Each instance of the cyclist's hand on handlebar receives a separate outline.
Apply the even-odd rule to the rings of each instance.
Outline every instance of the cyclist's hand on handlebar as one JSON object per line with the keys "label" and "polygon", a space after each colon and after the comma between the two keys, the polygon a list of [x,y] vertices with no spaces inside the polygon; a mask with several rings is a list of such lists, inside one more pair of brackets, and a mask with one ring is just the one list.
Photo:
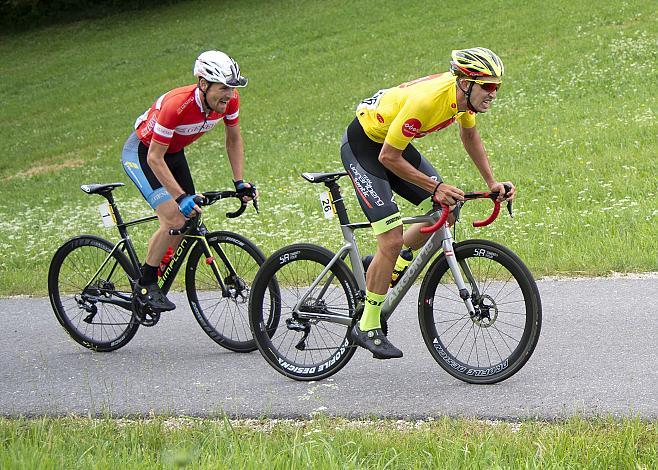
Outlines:
{"label": "cyclist's hand on handlebar", "polygon": [[512,201],[515,196],[515,187],[512,182],[506,181],[508,182],[496,182],[489,187],[492,192],[496,191],[500,193],[497,199],[500,202],[505,201]]}
{"label": "cyclist's hand on handlebar", "polygon": [[234,181],[235,188],[238,195],[241,199],[246,202],[250,200],[256,200],[258,197],[258,192],[255,185],[252,183],[241,180],[236,180],[238,181]]}
{"label": "cyclist's hand on handlebar", "polygon": [[198,204],[201,204],[203,200],[203,195],[189,195],[185,193],[176,198],[176,202],[178,205],[179,210],[186,218],[190,218],[202,212]]}
{"label": "cyclist's hand on handlebar", "polygon": [[437,186],[432,197],[433,201],[437,203],[442,203],[451,206],[455,205],[457,201],[464,201],[464,192],[460,189],[454,186],[441,182]]}

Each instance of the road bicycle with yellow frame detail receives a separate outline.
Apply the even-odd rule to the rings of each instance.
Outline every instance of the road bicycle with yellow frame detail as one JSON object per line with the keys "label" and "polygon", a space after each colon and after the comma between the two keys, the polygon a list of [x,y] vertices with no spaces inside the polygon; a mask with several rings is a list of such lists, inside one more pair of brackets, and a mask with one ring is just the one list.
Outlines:
{"label": "road bicycle with yellow frame detail", "polygon": [[[134,301],[133,290],[140,277],[140,262],[128,232],[128,227],[156,220],[156,215],[124,222],[113,197],[113,190],[124,183],[82,185],[84,193],[100,195],[108,201],[101,206],[101,214],[107,227],[116,225],[121,238],[116,244],[94,235],[81,235],[68,240],[56,251],[50,265],[48,277],[48,290],[52,307],[59,322],[73,339],[86,348],[103,352],[116,350],[126,345],[134,336],[140,326],[154,326],[160,319],[160,314]],[[163,292],[167,293],[181,269],[185,270],[185,289],[192,312],[203,330],[219,345],[236,352],[249,352],[257,349],[248,325],[247,310],[249,293],[255,274],[266,258],[259,248],[247,238],[229,231],[208,231],[200,215],[186,221],[183,227],[170,230],[170,234],[183,235],[182,240],[165,266],[158,281]],[[245,211],[247,204],[233,191],[206,192],[196,200],[199,205],[207,206],[226,198],[237,198],[241,204],[237,211],[226,213],[227,217],[237,217]],[[278,301],[272,297],[272,323],[277,321]],[[277,288],[274,284],[271,290],[276,297]]]}

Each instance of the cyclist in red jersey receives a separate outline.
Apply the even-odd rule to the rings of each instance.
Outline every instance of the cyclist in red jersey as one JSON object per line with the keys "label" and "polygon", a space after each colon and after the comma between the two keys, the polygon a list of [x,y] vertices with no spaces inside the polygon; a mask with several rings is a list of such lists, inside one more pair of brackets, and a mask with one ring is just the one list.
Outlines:
{"label": "cyclist in red jersey", "polygon": [[[484,146],[476,129],[476,115],[487,111],[496,97],[504,71],[503,63],[497,55],[485,47],[452,51],[451,72],[423,77],[392,88],[381,90],[361,102],[357,108],[355,118],[348,127],[341,143],[341,159],[353,183],[361,207],[371,224],[377,239],[377,250],[367,270],[365,307],[361,318],[351,331],[352,339],[359,345],[373,352],[373,357],[383,359],[402,357],[403,353],[388,340],[381,328],[380,312],[395,269],[399,276],[412,257],[411,251],[421,248],[429,236],[420,233],[420,223],[403,232],[401,218],[393,193],[426,210],[432,210],[432,202],[447,204],[454,208],[464,195],[462,190],[445,182],[429,161],[411,144],[412,140],[443,129],[457,121],[460,126],[460,136],[464,147],[490,189],[505,194],[504,184],[494,178]],[[511,189],[506,198],[513,198],[515,189],[511,182],[505,182]],[[454,224],[454,214],[448,220]]]}
{"label": "cyclist in red jersey", "polygon": [[194,201],[195,189],[183,149],[223,120],[225,125],[225,142],[236,191],[243,196],[243,200],[252,200],[258,196],[254,185],[243,180],[244,158],[243,142],[238,121],[239,109],[239,95],[237,89],[247,85],[248,80],[240,74],[239,66],[232,58],[220,51],[206,51],[199,55],[194,64],[193,72],[197,80],[196,84],[173,89],[163,95],[142,115],[135,121],[135,130],[124,144],[122,160],[125,171],[157,214],[160,226],[150,239],[146,259],[142,267],[142,277],[136,286],[135,293],[137,300],[158,312],[173,310],[175,306],[161,291],[157,283],[157,269],[162,258],[169,246],[176,247],[182,237],[168,235],[169,228],[183,225],[184,220],[202,211]]}

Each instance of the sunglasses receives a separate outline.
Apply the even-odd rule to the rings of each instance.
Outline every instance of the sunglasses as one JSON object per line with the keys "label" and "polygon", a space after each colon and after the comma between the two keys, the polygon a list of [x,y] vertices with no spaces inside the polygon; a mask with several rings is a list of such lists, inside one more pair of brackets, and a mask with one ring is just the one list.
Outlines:
{"label": "sunglasses", "polygon": [[468,80],[477,83],[483,89],[488,93],[491,93],[499,89],[502,83],[487,82],[479,80]]}

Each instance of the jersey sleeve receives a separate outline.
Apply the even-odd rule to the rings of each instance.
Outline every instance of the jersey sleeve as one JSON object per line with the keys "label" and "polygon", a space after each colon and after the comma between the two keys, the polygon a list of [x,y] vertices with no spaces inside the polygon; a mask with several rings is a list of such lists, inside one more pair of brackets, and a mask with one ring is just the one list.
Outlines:
{"label": "jersey sleeve", "polygon": [[408,100],[399,111],[390,125],[385,138],[385,142],[399,150],[404,150],[407,146],[419,132],[424,123],[428,119],[428,115],[423,104],[413,100]]}
{"label": "jersey sleeve", "polygon": [[153,131],[152,140],[160,144],[168,147],[171,142],[176,127],[180,118],[177,112],[177,101],[172,99],[173,100],[163,100]]}
{"label": "jersey sleeve", "polygon": [[224,119],[223,117],[226,126],[233,127],[239,123],[239,95],[236,89],[234,95],[229,101],[227,105],[227,110]]}
{"label": "jersey sleeve", "polygon": [[462,128],[471,128],[475,126],[476,124],[476,120],[475,113],[471,111],[467,111],[458,116],[457,119],[459,123]]}

